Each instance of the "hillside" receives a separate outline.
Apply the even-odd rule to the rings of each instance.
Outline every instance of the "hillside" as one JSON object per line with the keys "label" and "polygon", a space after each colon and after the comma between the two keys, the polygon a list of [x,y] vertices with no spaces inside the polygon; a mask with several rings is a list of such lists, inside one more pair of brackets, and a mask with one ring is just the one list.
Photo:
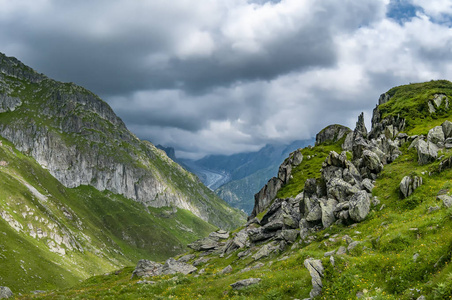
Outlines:
{"label": "hillside", "polygon": [[182,168],[149,142],[141,141],[129,131],[108,105],[97,96],[89,91],[72,83],[63,83],[50,79],[26,66],[16,59],[0,54],[0,135],[12,142],[19,151],[31,156],[65,186],[71,188],[83,185],[90,185],[101,191],[107,190],[137,201],[148,207],[165,207],[172,206],[188,210],[198,217],[218,227],[233,228],[242,222],[243,218],[239,211],[231,209],[208,189],[192,174]]}
{"label": "hillside", "polygon": [[16,59],[0,54],[0,237],[0,286],[6,285],[18,293],[68,287],[88,277],[135,264],[142,256],[159,260],[184,252],[187,244],[206,235],[219,227],[229,229],[244,223],[243,214],[229,206],[201,183],[196,176],[186,171],[150,143],[141,141],[132,134],[106,103],[90,92],[71,83],[60,83],[36,72]]}
{"label": "hillside", "polygon": [[[256,218],[251,217],[246,226],[229,233],[219,231],[191,245],[192,250],[176,262],[169,259],[163,266],[142,260],[134,271],[132,267],[123,269],[116,275],[110,274],[94,277],[69,290],[51,292],[37,297],[44,299],[62,297],[184,299],[450,299],[452,295],[452,125],[452,110],[450,106],[452,83],[445,81],[434,81],[397,87],[381,96],[372,118],[372,129],[367,132],[361,114],[354,131],[341,137],[337,132],[342,129],[335,125],[318,136],[316,146],[294,151],[280,167],[277,176],[268,183],[281,180],[283,184],[275,186],[277,198],[263,203],[258,195],[254,210]],[[172,269],[176,264],[183,269]],[[130,280],[132,270],[136,276]],[[148,269],[151,264],[157,269]]]}

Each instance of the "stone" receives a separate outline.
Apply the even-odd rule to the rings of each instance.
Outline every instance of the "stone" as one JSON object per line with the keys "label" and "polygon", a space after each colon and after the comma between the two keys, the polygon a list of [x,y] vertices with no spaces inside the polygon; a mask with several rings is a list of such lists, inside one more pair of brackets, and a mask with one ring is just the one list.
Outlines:
{"label": "stone", "polygon": [[324,143],[327,142],[333,143],[338,141],[343,137],[350,132],[351,132],[351,129],[342,125],[334,124],[335,125],[330,125],[321,130],[316,136],[316,140],[315,145],[319,145]]}
{"label": "stone", "polygon": [[429,130],[427,137],[427,140],[437,145],[443,145],[445,140],[444,132],[443,131],[442,126],[437,126]]}
{"label": "stone", "polygon": [[416,262],[419,256],[419,253],[415,253],[412,258],[413,262]]}
{"label": "stone", "polygon": [[423,295],[421,295],[421,296],[416,299],[418,300],[426,300],[426,297]]}
{"label": "stone", "polygon": [[441,124],[442,128],[445,138],[445,139],[450,138],[452,138],[452,122],[451,122],[447,120]]}
{"label": "stone", "polygon": [[371,201],[372,201],[373,208],[374,207],[375,207],[379,205],[381,203],[377,196],[374,196]]}
{"label": "stone", "polygon": [[229,285],[235,290],[238,290],[249,286],[252,285],[258,284],[261,280],[261,278],[250,278],[242,280],[241,280]]}
{"label": "stone", "polygon": [[332,178],[327,184],[327,197],[330,199],[334,199],[338,201],[339,202],[343,202],[347,200],[349,196],[359,191],[357,187],[351,185],[343,180],[339,178]]}
{"label": "stone", "polygon": [[4,299],[13,297],[13,293],[12,292],[9,288],[4,286],[0,286],[0,299],[4,298],[6,298]]}
{"label": "stone", "polygon": [[353,132],[349,132],[351,133],[348,133],[344,141],[344,142],[341,147],[343,151],[352,151],[353,145],[353,137],[354,133]]}
{"label": "stone", "polygon": [[254,243],[260,241],[268,239],[274,236],[275,232],[267,232],[264,227],[260,227],[258,228],[254,228],[247,231],[250,241]]}
{"label": "stone", "polygon": [[273,242],[266,244],[259,249],[252,257],[254,260],[258,260],[269,255],[273,252],[279,249],[279,244],[274,243],[276,242]]}
{"label": "stone", "polygon": [[407,197],[411,195],[417,187],[418,188],[421,184],[422,186],[422,177],[414,176],[405,176],[402,180],[399,185],[399,188],[401,193],[402,199]]}
{"label": "stone", "polygon": [[216,231],[218,232],[213,232],[209,234],[209,238],[214,239],[212,240],[224,239],[228,239],[229,237],[229,232],[223,231]]}
{"label": "stone", "polygon": [[249,246],[249,237],[245,228],[235,234],[235,236],[226,243],[223,249],[223,253],[229,254],[237,249],[241,249],[245,247]]}
{"label": "stone", "polygon": [[255,194],[254,199],[255,201],[253,210],[249,218],[251,219],[257,216],[261,212],[265,211],[275,197],[280,188],[284,185],[282,180],[276,177],[274,177],[267,182],[267,183],[259,192]]}
{"label": "stone", "polygon": [[292,244],[297,238],[299,234],[299,230],[293,229],[285,229],[281,231],[281,237],[288,243]]}
{"label": "stone", "polygon": [[428,211],[428,213],[432,213],[432,212],[440,210],[440,207],[438,206],[433,206],[435,207],[429,206]]}
{"label": "stone", "polygon": [[389,94],[385,93],[383,94],[381,94],[378,101],[378,105],[384,104],[388,102],[390,100],[391,96]]}
{"label": "stone", "polygon": [[193,262],[193,266],[195,266],[195,267],[208,262],[211,259],[206,257],[202,257],[198,259]]}
{"label": "stone", "polygon": [[317,297],[321,293],[323,285],[322,282],[322,278],[324,275],[324,269],[321,260],[316,260],[309,258],[304,261],[304,265],[308,270],[312,279],[311,281],[312,283],[313,288],[310,292],[310,297],[312,298]]}
{"label": "stone", "polygon": [[336,251],[334,250],[332,251],[326,252],[324,253],[324,257],[328,257],[334,255]]}
{"label": "stone", "polygon": [[324,228],[327,228],[333,224],[336,220],[334,213],[336,207],[338,203],[335,199],[330,199],[326,200],[322,199],[321,201],[320,199],[320,204],[322,215],[321,220],[322,218],[322,224]]}
{"label": "stone", "polygon": [[194,242],[187,245],[190,248],[196,251],[201,251],[213,249],[214,249],[220,246],[217,240],[213,239],[210,237],[205,237],[207,238],[200,239]]}
{"label": "stone", "polygon": [[438,152],[438,147],[430,141],[426,142],[422,140],[419,140],[417,145],[418,161],[419,165],[424,165],[433,161],[437,158]]}
{"label": "stone", "polygon": [[163,266],[162,270],[162,274],[166,275],[171,274],[181,273],[185,275],[187,275],[196,271],[198,270],[195,266],[181,262],[177,261],[173,258],[169,258],[165,263]]}
{"label": "stone", "polygon": [[131,278],[133,279],[135,276],[140,277],[149,277],[158,276],[162,274],[163,265],[149,260],[148,260],[143,259],[138,262],[136,267],[132,274]]}
{"label": "stone", "polygon": [[231,273],[233,269],[232,269],[231,265],[229,265],[223,269],[218,273],[222,275],[229,273]]}
{"label": "stone", "polygon": [[382,171],[383,165],[380,160],[379,156],[373,152],[369,150],[364,150],[362,155],[363,161],[362,163],[364,167],[365,167],[373,173],[378,173]]}
{"label": "stone", "polygon": [[364,220],[368,214],[370,209],[370,200],[369,196],[366,192],[361,190],[357,193],[356,193],[351,197],[350,201],[349,215],[351,219],[357,222],[360,222]]}
{"label": "stone", "polygon": [[192,254],[189,254],[185,255],[179,258],[178,261],[181,262],[186,263],[192,259],[196,257],[196,255]]}
{"label": "stone", "polygon": [[347,249],[343,246],[340,246],[336,253],[336,255],[345,255],[347,253]]}
{"label": "stone", "polygon": [[452,207],[452,197],[444,194],[443,195],[439,195],[438,194],[437,199],[442,201],[444,207],[448,208]]}
{"label": "stone", "polygon": [[362,185],[365,189],[366,190],[370,193],[371,193],[373,188],[374,188],[374,186],[371,180],[367,178],[363,180],[361,184],[362,184]]}
{"label": "stone", "polygon": [[354,132],[355,140],[357,136],[360,136],[366,138],[367,136],[367,129],[365,125],[364,118],[364,113],[361,113],[358,118]]}
{"label": "stone", "polygon": [[430,101],[429,100],[428,105],[429,113],[431,114],[436,112],[436,110],[432,102]]}
{"label": "stone", "polygon": [[347,250],[349,252],[351,251],[362,242],[356,241],[354,241],[352,242],[348,245]]}

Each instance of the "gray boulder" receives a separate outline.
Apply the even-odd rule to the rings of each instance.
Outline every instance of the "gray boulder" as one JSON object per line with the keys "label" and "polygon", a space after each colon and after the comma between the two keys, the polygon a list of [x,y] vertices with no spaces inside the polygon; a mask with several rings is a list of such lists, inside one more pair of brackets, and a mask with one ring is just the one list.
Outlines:
{"label": "gray boulder", "polygon": [[215,240],[224,239],[228,239],[229,237],[229,232],[222,230],[218,230],[220,231],[210,233],[209,236],[211,239]]}
{"label": "gray boulder", "polygon": [[248,278],[250,279],[246,279],[238,281],[230,285],[232,288],[236,290],[244,288],[249,286],[252,285],[258,284],[261,280],[260,278]]}
{"label": "gray boulder", "polygon": [[444,135],[446,139],[448,138],[452,138],[452,122],[451,122],[447,120],[441,125],[442,127],[442,128]]}
{"label": "gray boulder", "polygon": [[419,140],[417,144],[418,162],[420,165],[424,165],[433,161],[437,158],[438,152],[438,147],[430,141],[426,142],[422,140]]}
{"label": "gray boulder", "polygon": [[340,140],[343,137],[350,132],[351,132],[351,129],[342,125],[334,124],[335,125],[330,125],[326,127],[322,130],[316,135],[316,140],[315,144],[318,145],[327,142],[333,143]]}
{"label": "gray boulder", "polygon": [[327,200],[323,199],[319,201],[321,202],[320,203],[322,215],[322,224],[324,228],[326,228],[332,225],[336,220],[334,213],[336,207],[338,203],[335,199],[329,199]]}
{"label": "gray boulder", "polygon": [[13,293],[12,292],[8,287],[0,286],[0,299],[6,298],[10,298],[13,297]]}
{"label": "gray boulder", "polygon": [[362,162],[363,166],[373,173],[378,173],[382,171],[383,165],[378,155],[373,152],[369,150],[364,150],[362,156],[363,160]]}
{"label": "gray boulder", "polygon": [[228,266],[224,268],[224,269],[219,272],[221,275],[228,274],[226,273],[231,273],[233,269],[232,269],[231,265],[228,265]]}
{"label": "gray boulder", "polygon": [[374,188],[374,186],[371,180],[367,178],[363,180],[361,184],[362,184],[363,188],[370,193],[371,193],[373,188]]}
{"label": "gray boulder", "polygon": [[149,277],[158,276],[162,274],[163,265],[149,260],[141,259],[138,263],[135,269],[132,274],[132,278],[136,277],[134,276],[141,277]]}
{"label": "gray boulder", "polygon": [[179,258],[178,261],[181,262],[185,263],[196,257],[194,254],[189,254],[185,255]]}
{"label": "gray boulder", "polygon": [[258,260],[264,257],[266,257],[275,251],[279,249],[279,244],[275,242],[271,242],[271,243],[266,244],[259,249],[252,257],[253,259]]}
{"label": "gray boulder", "polygon": [[200,239],[192,243],[188,244],[188,247],[196,251],[201,251],[214,249],[220,246],[218,239],[209,237],[205,237],[207,238]]}
{"label": "gray boulder", "polygon": [[441,146],[444,144],[445,138],[445,137],[442,126],[437,126],[429,130],[427,137],[427,140],[439,146]]}
{"label": "gray boulder", "polygon": [[401,193],[402,199],[407,197],[411,195],[417,187],[418,188],[421,184],[422,186],[422,177],[414,176],[413,177],[409,176],[405,176],[400,183],[399,188]]}
{"label": "gray boulder", "polygon": [[349,215],[351,219],[357,222],[360,222],[364,220],[368,214],[370,209],[370,204],[371,202],[367,192],[366,192],[362,190],[352,196],[350,200]]}
{"label": "gray boulder", "polygon": [[448,208],[452,207],[452,197],[444,194],[445,195],[439,195],[438,194],[437,199],[442,201],[444,206],[447,208]]}
{"label": "gray boulder", "polygon": [[310,297],[313,298],[317,296],[321,293],[323,285],[322,282],[322,278],[324,275],[324,269],[321,260],[316,260],[308,258],[304,261],[304,265],[308,270],[312,279],[312,283],[313,287],[311,291],[310,292]]}
{"label": "gray boulder", "polygon": [[348,197],[355,193],[359,190],[358,188],[344,181],[343,179],[339,178],[332,178],[331,180],[327,182],[327,197],[333,199],[337,200],[338,202],[342,202],[346,201]]}
{"label": "gray boulder", "polygon": [[191,265],[181,262],[177,261],[173,258],[169,258],[165,263],[162,268],[162,269],[161,273],[165,275],[170,274],[182,273],[182,274],[186,275],[194,272],[198,270],[195,266]]}

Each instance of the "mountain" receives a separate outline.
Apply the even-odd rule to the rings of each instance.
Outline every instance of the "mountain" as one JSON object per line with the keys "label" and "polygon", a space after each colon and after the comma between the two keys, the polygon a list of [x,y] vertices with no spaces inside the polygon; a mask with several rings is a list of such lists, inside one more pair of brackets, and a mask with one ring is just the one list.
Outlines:
{"label": "mountain", "polygon": [[195,161],[191,160],[181,160],[181,163],[198,176],[204,184],[215,191],[215,193],[231,205],[250,213],[253,207],[254,194],[271,178],[285,158],[289,153],[297,149],[315,142],[312,140],[297,140],[288,145],[267,145],[257,152],[240,153],[232,155],[211,155]]}
{"label": "mountain", "polygon": [[425,299],[450,299],[452,295],[452,111],[452,82],[443,80],[396,87],[381,95],[372,116],[372,128],[368,132],[361,113],[353,131],[339,125],[329,125],[317,135],[315,146],[296,150],[289,155],[280,166],[277,173],[255,197],[255,206],[247,224],[233,232],[217,231],[189,245],[192,251],[160,263],[142,259],[135,268],[124,268],[115,273],[98,276],[84,282],[72,289],[42,293],[42,299],[123,297],[130,299],[146,298],[203,299]]}
{"label": "mountain", "polygon": [[233,229],[244,222],[243,213],[231,208],[200,182],[198,178],[181,167],[149,142],[141,141],[130,132],[107,104],[94,94],[75,84],[58,82],[36,72],[16,59],[0,53],[0,237],[0,284],[9,286],[17,292],[68,287],[90,276],[133,264],[141,257],[163,259],[184,251],[187,244],[218,228]]}

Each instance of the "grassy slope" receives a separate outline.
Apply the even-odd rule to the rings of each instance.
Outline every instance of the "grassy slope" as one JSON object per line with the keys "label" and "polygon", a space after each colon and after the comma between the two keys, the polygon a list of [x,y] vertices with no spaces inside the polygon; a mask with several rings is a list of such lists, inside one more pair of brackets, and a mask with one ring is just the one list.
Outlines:
{"label": "grassy slope", "polygon": [[[33,126],[38,128],[44,127],[63,140],[67,148],[73,146],[84,155],[91,155],[98,152],[99,159],[110,160],[137,168],[142,168],[159,180],[164,182],[173,195],[183,197],[195,207],[206,207],[209,223],[226,228],[233,228],[245,222],[245,215],[237,209],[233,209],[200,182],[197,177],[185,170],[148,142],[139,140],[122,125],[114,124],[91,111],[86,109],[85,105],[74,99],[92,99],[89,101],[98,101],[104,103],[98,96],[87,90],[72,83],[63,83],[46,78],[41,83],[31,83],[26,80],[0,73],[0,93],[5,93],[11,96],[20,98],[23,103],[13,111],[0,114],[0,124],[11,127],[26,128]],[[60,127],[70,131],[73,128],[65,128],[65,124],[73,124],[74,129],[77,122],[82,122],[82,129],[71,132],[63,131]],[[16,68],[34,72],[33,70],[20,64]],[[72,99],[60,100],[65,97]]]}
{"label": "grassy slope", "polygon": [[[63,297],[126,299],[134,298],[173,299],[301,299],[309,297],[311,279],[302,262],[307,257],[322,259],[325,270],[323,294],[318,299],[354,299],[357,291],[375,299],[415,299],[423,294],[429,299],[451,299],[452,292],[452,208],[445,209],[435,197],[442,188],[452,194],[452,169],[437,174],[438,161],[421,167],[417,162],[417,153],[402,146],[403,154],[395,162],[386,166],[378,177],[373,194],[381,200],[381,204],[372,210],[366,220],[353,226],[334,225],[315,234],[316,240],[308,245],[297,243],[278,257],[289,257],[278,262],[276,254],[261,260],[266,265],[260,269],[241,273],[243,267],[256,264],[251,258],[237,259],[237,252],[226,258],[213,257],[204,267],[207,272],[197,278],[193,275],[164,276],[152,279],[156,284],[143,285],[129,279],[132,269],[125,269],[118,275],[97,276],[70,290],[54,292],[42,298],[57,299]],[[333,145],[316,147],[307,151],[318,151],[315,160],[304,160],[304,169],[295,171],[293,181],[279,192],[281,197],[294,196],[299,192],[306,176],[319,177],[319,164]],[[426,134],[429,129],[441,123],[445,118],[452,119],[452,113],[419,119],[411,118],[407,132]],[[408,198],[400,200],[398,188],[401,178],[414,173],[423,176],[424,183]],[[346,245],[342,238],[345,234],[363,243],[349,254],[335,257],[335,266],[331,265],[329,259],[322,257],[324,253]],[[261,284],[238,291],[232,290],[228,285],[238,280],[252,277],[262,277]],[[400,105],[400,112],[404,111],[401,99],[409,106],[408,97],[411,92],[409,87],[400,87],[406,90],[386,105]],[[438,92],[446,92],[451,83],[447,84],[446,90],[429,89],[430,82],[419,86],[430,96]],[[230,275],[214,274],[229,264],[234,268]],[[432,212],[428,211],[429,207],[438,205],[442,209]],[[452,155],[452,149],[442,152],[446,157]],[[411,94],[416,99],[418,94]]]}
{"label": "grassy slope", "polygon": [[[108,192],[100,192],[91,187],[85,186],[74,189],[65,188],[54,178],[31,158],[14,149],[13,145],[0,138],[3,144],[0,148],[0,160],[8,162],[7,166],[0,167],[0,212],[5,211],[21,224],[23,228],[20,233],[13,229],[4,219],[0,217],[0,285],[5,285],[17,292],[70,286],[87,277],[116,269],[121,266],[132,265],[138,260],[144,258],[160,260],[184,251],[184,245],[211,232],[215,227],[199,219],[187,211],[179,209],[175,212],[170,209],[154,209],[144,210],[142,205],[131,200]],[[37,228],[50,232],[43,220],[56,225],[58,234],[63,235],[66,231],[80,243],[84,251],[66,249],[66,256],[50,252],[47,243],[51,239],[45,238],[37,239],[29,235],[28,223],[33,226],[35,233]],[[48,201],[39,200],[23,182],[35,187],[41,194],[48,196]],[[70,212],[72,220],[64,216],[63,211]],[[188,232],[182,228],[189,228],[193,232]]]}

